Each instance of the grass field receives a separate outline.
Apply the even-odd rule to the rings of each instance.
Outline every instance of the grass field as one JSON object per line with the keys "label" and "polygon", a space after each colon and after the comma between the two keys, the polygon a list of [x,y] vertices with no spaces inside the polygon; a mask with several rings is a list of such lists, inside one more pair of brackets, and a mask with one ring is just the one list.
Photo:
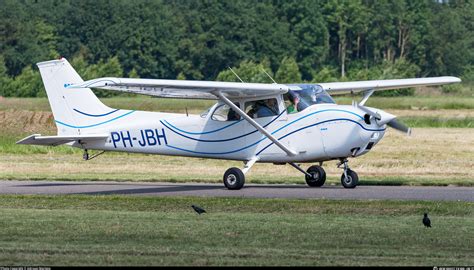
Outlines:
{"label": "grass field", "polygon": [[[367,266],[400,265],[474,265],[474,240],[474,204],[461,202],[344,201],[306,200],[177,197],[173,198],[116,196],[26,196],[6,195],[0,197],[0,227],[0,265],[222,265],[363,265]],[[428,212],[432,221],[433,228],[424,228],[421,222],[423,212]],[[197,204],[209,212],[199,216],[191,209],[190,204]]]}

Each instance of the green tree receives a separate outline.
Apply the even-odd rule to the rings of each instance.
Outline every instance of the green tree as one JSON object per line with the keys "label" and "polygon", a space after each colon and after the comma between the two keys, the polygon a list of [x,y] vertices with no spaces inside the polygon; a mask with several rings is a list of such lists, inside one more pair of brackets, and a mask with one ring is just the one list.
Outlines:
{"label": "green tree", "polygon": [[422,63],[418,57],[412,57],[423,68],[423,73],[431,75],[462,75],[465,69],[474,63],[474,23],[474,7],[471,1],[457,1],[458,3],[452,5],[442,4],[435,6],[436,16],[433,16],[431,23],[434,29],[434,33],[429,40],[426,40],[427,51],[428,60]]}
{"label": "green tree", "polygon": [[[377,71],[378,71],[375,76],[378,77],[372,79],[393,79],[412,78],[416,76],[420,72],[420,68],[414,64],[411,63],[403,58],[395,60],[393,63],[389,61],[385,61]],[[377,95],[382,96],[389,96],[410,95],[414,94],[414,88],[409,88],[407,89],[399,89],[387,91],[381,91],[376,93]]]}
{"label": "green tree", "polygon": [[[19,77],[29,65],[34,71],[36,62],[53,59],[60,55],[69,59],[80,75],[86,78],[95,78],[100,73],[135,74],[145,78],[186,78],[192,80],[213,80],[226,74],[228,80],[236,80],[235,76],[227,71],[228,66],[243,66],[238,72],[247,81],[271,82],[259,68],[255,68],[263,59],[267,59],[264,65],[269,73],[277,71],[284,56],[293,57],[301,74],[301,79],[306,81],[363,79],[402,74],[397,65],[409,68],[413,65],[419,68],[415,76],[462,75],[468,72],[474,61],[474,10],[472,1],[459,0],[445,1],[421,0],[301,0],[297,1],[271,0],[256,1],[252,0],[227,1],[215,0],[138,0],[134,1],[116,0],[112,3],[107,0],[59,1],[55,0],[27,1],[2,0],[0,12],[0,53],[3,57],[5,70],[9,78]],[[122,73],[115,69],[101,71],[108,60],[115,57]]]}
{"label": "green tree", "polygon": [[[353,43],[351,38],[360,37],[366,28],[363,18],[367,13],[361,0],[348,1],[332,0],[327,2],[324,8],[328,22],[330,23],[330,29],[334,36],[333,42],[337,44],[337,57],[341,72],[341,77],[346,77],[346,63],[349,51],[348,47]],[[360,39],[357,50],[360,50]]]}
{"label": "green tree", "polygon": [[33,70],[30,66],[26,66],[19,75],[14,78],[9,85],[10,85],[9,89],[9,93],[7,93],[7,96],[22,97],[37,97],[46,96],[40,74],[38,70]]}
{"label": "green tree", "polygon": [[281,62],[280,66],[277,72],[276,73],[276,78],[275,78],[278,83],[299,83],[302,81],[301,74],[295,59],[292,57],[284,57]]}
{"label": "green tree", "polygon": [[58,56],[56,49],[57,34],[55,27],[43,19],[32,15],[33,11],[29,9],[28,4],[15,1],[10,1],[6,0],[2,2],[0,12],[0,51],[4,57],[6,66],[8,70],[8,74],[12,76],[16,76],[20,74],[26,66],[31,65],[37,62],[54,58]]}
{"label": "green tree", "polygon": [[[267,72],[272,77],[272,73],[269,66],[269,61],[265,60],[260,63],[256,63],[252,61],[247,60],[240,63],[239,67],[232,68],[237,75],[245,82],[254,83],[270,83],[273,81],[264,73]],[[220,72],[215,80],[221,81],[236,82],[241,82],[237,77],[229,68]]]}
{"label": "green tree", "polygon": [[310,82],[314,83],[333,82],[338,81],[338,72],[337,68],[332,67],[328,66],[325,66],[325,67],[318,71],[313,74],[313,80]]}
{"label": "green tree", "polygon": [[[123,77],[123,71],[121,66],[118,60],[118,57],[114,56],[114,57],[110,58],[105,61],[101,60],[96,64],[91,65],[87,66],[84,71],[83,78],[84,80],[88,80],[97,78],[102,77]],[[106,97],[115,96],[120,94],[120,92],[116,92],[108,90],[94,90],[98,97]],[[81,61],[80,59],[76,61]]]}
{"label": "green tree", "polygon": [[128,78],[140,78],[136,70],[133,68],[128,74]]}
{"label": "green tree", "polygon": [[11,81],[12,81],[10,77],[8,76],[7,72],[7,68],[6,68],[3,56],[0,55],[0,96],[9,96],[11,91],[10,89]]}
{"label": "green tree", "polygon": [[300,70],[304,79],[310,80],[312,76],[312,71],[325,63],[329,54],[329,34],[327,26],[321,11],[322,4],[313,0],[301,0],[299,1],[276,1],[276,7],[289,24],[290,30],[290,35],[295,37],[297,41],[295,42],[296,52],[296,60]]}

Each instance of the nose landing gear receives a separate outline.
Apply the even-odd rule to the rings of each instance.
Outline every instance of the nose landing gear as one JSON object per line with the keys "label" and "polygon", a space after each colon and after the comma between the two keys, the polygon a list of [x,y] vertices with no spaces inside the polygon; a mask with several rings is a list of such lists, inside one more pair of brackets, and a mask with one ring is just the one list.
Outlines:
{"label": "nose landing gear", "polygon": [[342,175],[341,176],[341,183],[344,188],[354,188],[357,186],[358,182],[358,177],[357,173],[351,170],[348,166],[348,160],[346,159],[341,159],[339,165],[338,163],[338,168],[340,168],[342,164],[344,167],[344,171]]}

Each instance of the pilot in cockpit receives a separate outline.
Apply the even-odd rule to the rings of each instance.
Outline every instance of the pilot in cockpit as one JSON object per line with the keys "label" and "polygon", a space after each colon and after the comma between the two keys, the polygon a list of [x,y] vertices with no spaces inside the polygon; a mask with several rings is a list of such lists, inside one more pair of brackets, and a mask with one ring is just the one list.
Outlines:
{"label": "pilot in cockpit", "polygon": [[231,108],[230,108],[227,115],[227,121],[233,121],[240,120],[241,116],[237,113]]}

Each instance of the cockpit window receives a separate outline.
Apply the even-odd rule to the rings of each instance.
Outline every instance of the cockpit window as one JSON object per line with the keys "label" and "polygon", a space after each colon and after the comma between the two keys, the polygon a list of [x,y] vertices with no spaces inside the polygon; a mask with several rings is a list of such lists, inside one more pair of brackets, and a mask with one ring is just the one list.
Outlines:
{"label": "cockpit window", "polygon": [[288,113],[293,113],[301,111],[305,109],[309,106],[316,104],[334,104],[335,102],[330,96],[322,87],[318,85],[308,84],[300,84],[298,85],[289,85],[292,86],[298,86],[302,90],[290,90],[284,97]]}
{"label": "cockpit window", "polygon": [[[236,121],[241,119],[240,115],[227,105],[226,104],[222,104],[217,107],[214,111],[211,117],[212,120],[221,121]],[[239,103],[233,103],[238,107],[240,107]]]}
{"label": "cockpit window", "polygon": [[204,118],[207,117],[208,113],[209,115],[210,109],[213,107],[209,108],[200,114],[200,117]]}

